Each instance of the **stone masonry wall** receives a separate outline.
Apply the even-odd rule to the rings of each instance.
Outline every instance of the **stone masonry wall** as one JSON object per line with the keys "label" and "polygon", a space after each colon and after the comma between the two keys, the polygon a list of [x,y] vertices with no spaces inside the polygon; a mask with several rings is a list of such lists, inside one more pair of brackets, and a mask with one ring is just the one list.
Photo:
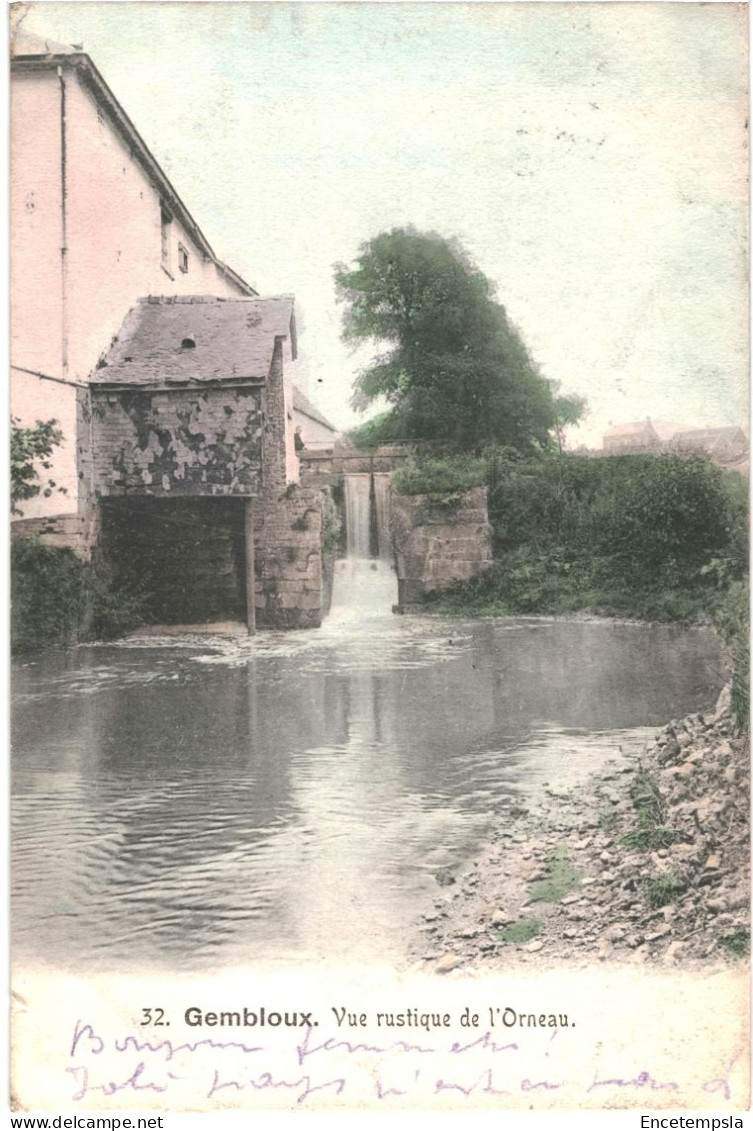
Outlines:
{"label": "stone masonry wall", "polygon": [[389,473],[410,457],[411,451],[404,445],[384,445],[369,453],[365,453],[344,445],[337,445],[330,449],[314,450],[304,449],[300,456],[301,483],[308,487],[318,487],[333,486],[341,482],[345,474]]}
{"label": "stone masonry wall", "polygon": [[272,501],[287,487],[286,432],[286,416],[282,343],[279,339],[275,344],[270,372],[263,392],[263,427],[261,431],[262,485],[261,498],[266,501]]}
{"label": "stone masonry wall", "polygon": [[254,502],[256,622],[258,628],[312,628],[320,626],[324,613],[322,562],[322,494],[316,490],[303,489],[292,485],[277,498]]}
{"label": "stone masonry wall", "polygon": [[391,492],[391,527],[398,577],[398,610],[403,611],[406,606],[419,601],[428,593],[448,587],[460,581],[469,579],[490,565],[492,557],[491,534],[487,505],[487,489],[482,487],[459,493],[430,494],[406,496]]}
{"label": "stone masonry wall", "polygon": [[68,514],[41,518],[19,519],[13,521],[11,525],[11,537],[39,537],[45,544],[62,549],[70,549],[86,560],[90,560],[98,532],[98,511],[94,509],[83,515]]}
{"label": "stone masonry wall", "polygon": [[90,474],[94,497],[146,495],[167,497],[182,496],[253,496],[259,493],[262,456],[261,390],[253,387],[195,388],[176,390],[91,390],[90,451],[79,451],[79,465],[82,475]]}
{"label": "stone masonry wall", "polygon": [[282,349],[279,342],[275,349],[269,380],[265,389],[262,447],[263,484],[261,496],[253,501],[253,517],[255,552],[255,607],[257,628],[311,628],[320,626],[324,612],[322,564],[322,493],[286,482],[285,442],[286,416],[284,398]]}

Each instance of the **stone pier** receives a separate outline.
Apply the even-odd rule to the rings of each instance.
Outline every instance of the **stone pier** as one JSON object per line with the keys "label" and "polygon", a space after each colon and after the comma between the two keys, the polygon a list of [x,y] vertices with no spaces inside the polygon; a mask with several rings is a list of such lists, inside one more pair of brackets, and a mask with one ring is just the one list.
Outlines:
{"label": "stone pier", "polygon": [[324,615],[324,593],[322,567],[322,515],[323,497],[321,491],[291,486],[276,499],[266,502],[254,501],[255,575],[256,592],[255,599],[256,627],[261,628],[311,628],[320,626]]}
{"label": "stone pier", "polygon": [[468,580],[492,564],[491,526],[488,519],[487,492],[486,486],[462,492],[410,495],[391,494],[391,525],[398,580],[398,612],[404,612],[432,592],[450,587],[460,581]]}

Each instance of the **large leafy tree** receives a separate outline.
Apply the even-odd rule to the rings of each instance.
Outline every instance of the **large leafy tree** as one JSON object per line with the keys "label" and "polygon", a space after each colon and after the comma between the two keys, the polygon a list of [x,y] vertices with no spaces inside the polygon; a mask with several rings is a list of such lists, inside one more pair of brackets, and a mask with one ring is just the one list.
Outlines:
{"label": "large leafy tree", "polygon": [[536,369],[521,338],[494,297],[492,283],[478,270],[458,242],[407,228],[383,233],[363,245],[352,269],[340,264],[335,269],[337,296],[345,305],[343,338],[354,343],[373,342],[381,352],[356,380],[352,406],[363,411],[378,397],[386,398],[390,410],[364,427],[371,441],[398,439],[442,439],[468,449],[493,442],[524,448],[548,446],[557,419],[551,387]]}

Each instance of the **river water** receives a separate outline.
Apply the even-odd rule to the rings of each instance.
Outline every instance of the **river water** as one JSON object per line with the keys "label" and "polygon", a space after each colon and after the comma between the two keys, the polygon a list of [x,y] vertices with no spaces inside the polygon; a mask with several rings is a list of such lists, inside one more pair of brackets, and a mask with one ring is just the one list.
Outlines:
{"label": "river water", "polygon": [[18,964],[72,969],[207,969],[260,961],[281,963],[348,959],[401,963],[420,916],[438,894],[437,872],[466,864],[498,823],[515,824],[506,813],[544,787],[577,783],[619,748],[641,747],[658,723],[713,704],[720,686],[720,662],[714,639],[705,631],[630,624],[526,619],[463,621],[394,616],[395,577],[385,561],[338,562],[333,612],[319,631],[260,634],[253,638],[144,638],[47,654],[16,664],[13,672],[12,887],[14,958]]}

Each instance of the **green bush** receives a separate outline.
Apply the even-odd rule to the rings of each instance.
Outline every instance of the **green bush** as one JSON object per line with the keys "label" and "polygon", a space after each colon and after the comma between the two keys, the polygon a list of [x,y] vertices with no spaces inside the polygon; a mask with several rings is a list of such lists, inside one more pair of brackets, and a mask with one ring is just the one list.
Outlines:
{"label": "green bush", "polygon": [[656,457],[637,457],[619,491],[609,499],[611,506],[602,514],[603,524],[598,537],[599,550],[629,583],[636,586],[648,583],[684,584],[701,578],[703,568],[717,555],[724,555],[733,546],[729,493],[724,489],[722,470],[700,458],[683,459],[675,455],[667,454]]}
{"label": "green bush", "polygon": [[404,425],[402,418],[390,412],[385,412],[378,415],[357,428],[350,434],[349,439],[353,446],[362,450],[371,449],[397,441],[403,441],[411,437]]}
{"label": "green bush", "polygon": [[522,460],[505,451],[492,450],[485,453],[490,492],[489,509],[498,550],[505,552],[521,548],[543,550],[555,546],[567,547],[571,556],[576,555],[580,548],[593,553],[592,532],[596,525],[592,517],[592,509],[598,495],[611,495],[611,475],[599,466],[608,462],[573,456],[539,458]]}
{"label": "green bush", "polygon": [[672,454],[657,456],[628,455],[597,459],[574,455],[518,460],[491,452],[486,457],[490,513],[498,549],[504,553],[522,547],[548,552],[556,548],[567,561],[590,560],[601,579],[612,575],[634,587],[668,580],[677,583],[704,577],[702,570],[714,559],[724,561],[730,580],[745,573],[747,503],[741,477],[733,472],[725,472],[701,458],[684,459]]}
{"label": "green bush", "polygon": [[324,494],[322,517],[322,552],[326,555],[335,553],[338,548],[342,526],[342,522],[338,508],[333,498],[331,491],[327,490]]}
{"label": "green bush", "polygon": [[11,546],[11,647],[14,652],[25,652],[53,645],[68,645],[87,640],[112,638],[139,623],[142,599],[139,594],[115,590],[89,565],[68,549],[50,547],[38,538],[16,538]]}
{"label": "green bush", "polygon": [[398,493],[407,495],[455,492],[467,490],[484,485],[487,479],[487,468],[485,460],[467,455],[452,455],[440,457],[430,457],[419,460],[411,459],[393,473],[392,482],[394,490]]}
{"label": "green bush", "polygon": [[[745,576],[747,567],[747,494],[743,478],[699,458],[683,459],[675,455],[631,455],[600,458],[572,455],[525,457],[507,448],[487,448],[479,459],[428,461],[405,468],[402,489],[414,491],[445,488],[463,481],[463,470],[468,470],[467,485],[476,485],[482,465],[489,491],[489,513],[494,533],[495,566],[479,577],[435,596],[435,609],[480,614],[559,613],[585,609],[601,613],[636,615],[653,620],[686,620],[711,613],[721,594]],[[434,463],[455,469],[452,476],[434,471]]]}

